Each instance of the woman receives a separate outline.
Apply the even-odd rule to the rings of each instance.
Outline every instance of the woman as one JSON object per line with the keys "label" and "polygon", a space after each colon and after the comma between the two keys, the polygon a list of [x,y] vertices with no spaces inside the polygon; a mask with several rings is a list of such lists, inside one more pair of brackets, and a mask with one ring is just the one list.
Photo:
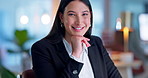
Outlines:
{"label": "woman", "polygon": [[46,37],[41,40],[40,40],[33,45],[31,51],[32,52],[33,68],[37,77],[38,78],[121,78],[121,77],[117,69],[114,65],[109,56],[107,52],[103,46],[101,41],[99,37],[91,36],[92,22],[92,9],[89,0],[61,0],[61,1],[51,32]]}

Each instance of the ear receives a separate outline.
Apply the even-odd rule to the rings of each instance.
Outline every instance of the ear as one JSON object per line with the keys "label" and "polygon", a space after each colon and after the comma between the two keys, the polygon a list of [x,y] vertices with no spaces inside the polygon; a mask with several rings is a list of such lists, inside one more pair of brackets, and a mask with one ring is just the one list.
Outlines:
{"label": "ear", "polygon": [[59,15],[61,22],[62,24],[63,22],[63,15],[60,11]]}

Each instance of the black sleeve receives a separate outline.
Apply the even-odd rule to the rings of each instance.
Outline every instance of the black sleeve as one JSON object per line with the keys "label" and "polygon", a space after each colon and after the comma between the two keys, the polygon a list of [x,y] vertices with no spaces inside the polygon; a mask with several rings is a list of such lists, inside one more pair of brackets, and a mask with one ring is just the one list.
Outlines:
{"label": "black sleeve", "polygon": [[107,69],[108,78],[122,78],[117,68],[114,64],[109,55],[102,43],[102,40],[101,39],[97,37],[96,40],[98,44],[99,42],[99,45],[98,45],[101,50],[102,53],[104,57],[105,62]]}
{"label": "black sleeve", "polygon": [[[58,68],[56,67],[54,62],[53,61],[53,57],[55,57],[50,54],[52,52],[51,49],[47,48],[47,46],[46,47],[44,43],[44,45],[39,43],[36,43],[32,46],[31,51],[32,55],[33,69],[37,78],[78,78],[78,75],[83,65],[83,64],[76,61],[70,58],[67,64],[63,69],[63,70],[56,69]],[[51,47],[49,47],[51,46],[49,44],[48,47],[53,48]]]}

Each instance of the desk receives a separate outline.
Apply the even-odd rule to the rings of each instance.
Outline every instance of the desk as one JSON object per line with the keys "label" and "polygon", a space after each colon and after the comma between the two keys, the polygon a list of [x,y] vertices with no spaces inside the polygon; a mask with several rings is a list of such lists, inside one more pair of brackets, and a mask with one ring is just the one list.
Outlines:
{"label": "desk", "polygon": [[138,60],[139,61],[135,61],[130,63],[121,62],[119,61],[114,61],[115,66],[117,67],[119,71],[123,78],[133,78],[132,66],[133,67],[137,67],[141,65],[142,63],[142,62]]}

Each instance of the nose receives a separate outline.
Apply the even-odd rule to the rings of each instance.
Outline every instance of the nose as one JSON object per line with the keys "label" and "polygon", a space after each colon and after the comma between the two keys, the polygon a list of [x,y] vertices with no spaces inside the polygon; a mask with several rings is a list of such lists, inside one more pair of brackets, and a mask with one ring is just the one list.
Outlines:
{"label": "nose", "polygon": [[76,21],[76,25],[81,25],[83,20],[81,16],[77,16]]}

